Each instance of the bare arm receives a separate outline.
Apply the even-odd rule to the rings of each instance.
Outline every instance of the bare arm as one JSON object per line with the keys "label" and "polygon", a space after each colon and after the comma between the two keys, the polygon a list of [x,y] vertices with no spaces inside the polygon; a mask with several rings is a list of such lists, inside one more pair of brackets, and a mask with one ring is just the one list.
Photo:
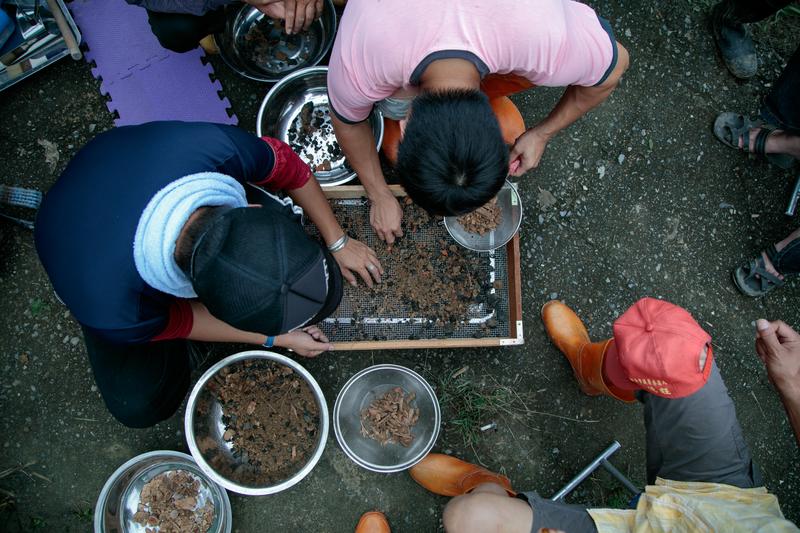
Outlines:
{"label": "bare arm", "polygon": [[[239,330],[214,317],[203,304],[198,301],[191,301],[191,306],[193,317],[192,329],[187,339],[211,342],[220,342],[243,343],[257,345],[263,345],[266,340],[266,335]],[[275,337],[274,346],[292,349],[301,356],[314,357],[325,351],[333,350],[333,345],[329,343],[327,338],[317,327],[313,326],[281,335]]]}
{"label": "bare arm", "polygon": [[375,139],[368,121],[352,124],[348,124],[338,119],[334,113],[331,117],[338,143],[344,152],[350,164],[356,172],[371,202],[370,222],[379,238],[391,245],[396,237],[402,236],[401,224],[402,216],[402,210],[398,202],[389,189],[381,169],[379,157],[375,147]]}
{"label": "bare arm", "polygon": [[785,323],[781,321],[769,322],[761,318],[757,322],[756,352],[766,367],[769,378],[778,392],[793,430],[798,446],[800,446],[800,335]]}
{"label": "bare arm", "polygon": [[[319,230],[327,246],[336,242],[345,233],[337,221],[328,201],[316,179],[311,177],[303,187],[287,191],[293,201],[302,207]],[[356,279],[353,272],[357,273],[369,287],[373,287],[373,277],[375,282],[380,282],[383,271],[381,264],[374,251],[359,241],[350,238],[344,248],[334,253],[334,257],[341,268],[343,277],[352,285],[356,285]]]}
{"label": "bare arm", "polygon": [[328,245],[333,243],[342,236],[344,232],[335,217],[329,203],[324,194],[318,182],[312,176],[301,188],[286,191],[293,201],[302,208],[319,230],[324,242]]}
{"label": "bare arm", "polygon": [[574,86],[568,87],[554,108],[543,121],[531,128],[518,138],[510,154],[511,167],[515,176],[520,176],[525,172],[538,166],[547,143],[555,134],[572,124],[579,118],[605,101],[618,85],[622,75],[627,69],[629,65],[629,56],[627,51],[621,44],[617,43],[618,56],[616,66],[605,81],[600,85],[592,87]]}

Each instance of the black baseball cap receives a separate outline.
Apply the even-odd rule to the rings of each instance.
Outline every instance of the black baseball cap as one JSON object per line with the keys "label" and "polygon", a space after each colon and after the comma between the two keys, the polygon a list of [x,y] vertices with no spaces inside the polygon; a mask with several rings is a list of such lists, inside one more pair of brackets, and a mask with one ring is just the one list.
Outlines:
{"label": "black baseball cap", "polygon": [[341,300],[343,288],[341,273],[334,258],[323,244],[307,235],[296,218],[282,204],[266,202],[264,206],[235,208],[223,211],[197,240],[192,253],[189,274],[195,292],[212,315],[238,329],[268,335],[278,335],[303,326],[318,323],[334,312]]}

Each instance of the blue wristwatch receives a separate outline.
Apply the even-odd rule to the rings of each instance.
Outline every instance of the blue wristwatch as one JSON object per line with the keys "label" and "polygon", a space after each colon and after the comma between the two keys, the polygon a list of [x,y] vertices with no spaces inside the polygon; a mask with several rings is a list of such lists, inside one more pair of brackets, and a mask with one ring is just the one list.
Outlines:
{"label": "blue wristwatch", "polygon": [[275,336],[267,336],[266,340],[265,341],[262,346],[268,348],[269,348],[273,347],[275,339]]}

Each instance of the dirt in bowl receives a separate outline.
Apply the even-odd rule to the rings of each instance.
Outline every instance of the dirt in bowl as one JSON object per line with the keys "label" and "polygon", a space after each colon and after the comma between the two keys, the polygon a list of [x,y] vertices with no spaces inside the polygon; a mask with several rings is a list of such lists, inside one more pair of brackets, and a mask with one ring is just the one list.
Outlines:
{"label": "dirt in bowl", "polygon": [[213,523],[215,512],[214,504],[208,499],[200,506],[202,481],[193,474],[184,470],[171,470],[157,475],[143,486],[137,510],[133,517],[134,522],[144,526],[147,533],[206,533]]}
{"label": "dirt in bowl", "polygon": [[287,134],[289,143],[293,150],[316,172],[329,171],[344,158],[344,154],[337,143],[330,118],[330,110],[327,104],[315,104],[308,101],[301,109],[295,120],[291,125]]}
{"label": "dirt in bowl", "polygon": [[495,230],[502,222],[502,211],[500,207],[497,203],[497,199],[495,196],[491,201],[468,214],[457,217],[458,222],[467,232],[482,236]]}
{"label": "dirt in bowl", "polygon": [[362,436],[375,440],[383,446],[390,443],[396,443],[408,448],[413,441],[414,437],[412,430],[419,418],[419,409],[411,405],[415,398],[415,392],[407,393],[402,387],[396,387],[374,399],[366,409],[362,410],[360,418]]}
{"label": "dirt in bowl", "polygon": [[[231,444],[233,454],[240,464],[234,465],[208,436],[198,443],[201,451],[215,470],[225,477],[247,486],[264,486],[276,484],[291,477],[307,463],[317,446],[320,421],[319,407],[310,386],[292,368],[272,361],[259,359],[246,361],[222,369],[208,383],[208,387],[222,405],[222,418],[225,428],[223,439]],[[209,408],[198,404],[198,410]]]}
{"label": "dirt in bowl", "polygon": [[265,16],[250,27],[244,37],[243,53],[256,64],[270,71],[283,71],[303,65],[308,61],[311,55],[311,50],[316,47],[317,37],[316,32],[305,32],[298,34],[289,35],[284,32],[284,22]]}

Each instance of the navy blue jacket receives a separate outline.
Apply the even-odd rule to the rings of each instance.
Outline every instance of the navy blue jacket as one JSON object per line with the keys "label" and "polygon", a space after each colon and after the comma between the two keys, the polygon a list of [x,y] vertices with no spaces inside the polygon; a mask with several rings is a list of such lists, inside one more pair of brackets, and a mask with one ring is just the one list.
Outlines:
{"label": "navy blue jacket", "polygon": [[174,297],[158,291],[146,284],[136,269],[133,256],[134,237],[141,213],[155,194],[171,182],[193,173],[213,171],[231,176],[241,182],[259,183],[269,176],[274,164],[274,153],[263,140],[236,127],[209,123],[155,122],[141,125],[116,128],[99,135],[80,150],[45,196],[36,220],[35,241],[37,252],[56,292],[79,322],[93,333],[112,343],[140,343],[149,341],[165,329]]}

